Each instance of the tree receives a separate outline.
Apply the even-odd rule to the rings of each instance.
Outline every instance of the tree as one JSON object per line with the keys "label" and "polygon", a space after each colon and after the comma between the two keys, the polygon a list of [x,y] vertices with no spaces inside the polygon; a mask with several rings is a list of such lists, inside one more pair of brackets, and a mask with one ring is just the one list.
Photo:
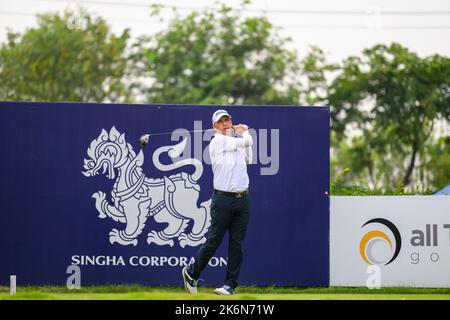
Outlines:
{"label": "tree", "polygon": [[297,76],[301,76],[300,99],[305,105],[323,105],[327,104],[327,97],[330,79],[333,75],[339,71],[338,65],[328,62],[324,51],[315,46],[311,46],[305,57],[300,62],[300,68],[302,72]]}
{"label": "tree", "polygon": [[328,100],[331,107],[333,129],[342,139],[349,125],[358,130],[364,138],[364,143],[359,142],[350,150],[365,155],[364,167],[366,176],[373,176],[378,171],[383,172],[384,185],[388,188],[395,188],[401,185],[406,186],[410,184],[416,166],[424,164],[424,151],[438,121],[448,122],[450,118],[450,59],[436,55],[425,58],[421,58],[398,44],[388,46],[378,45],[364,51],[362,58],[350,57],[344,61],[341,72],[331,84],[328,93]]}
{"label": "tree", "polygon": [[436,190],[440,190],[450,184],[450,135],[445,137],[441,137],[429,144],[427,148],[426,153],[428,157],[425,163],[423,172],[421,172],[429,182],[430,185],[434,186]]}
{"label": "tree", "polygon": [[299,104],[299,88],[298,75],[300,71],[296,53],[284,48],[289,39],[280,37],[271,23],[264,17],[243,17],[242,10],[245,6],[235,10],[223,4],[219,9],[206,9],[200,12],[194,12],[182,18],[177,14],[170,22],[167,28],[153,36],[142,39],[140,43],[141,53],[136,60],[144,59],[140,74],[150,79],[148,86],[142,87],[142,91],[148,102],[157,103],[239,104]]}
{"label": "tree", "polygon": [[0,100],[66,101],[101,102],[105,101],[118,102],[131,100],[130,89],[125,83],[129,65],[125,52],[129,36],[127,30],[117,37],[111,34],[109,28],[102,18],[94,18],[81,9],[77,14],[67,10],[62,16],[51,13],[39,15],[37,28],[27,29],[23,35],[8,32],[8,41],[0,47]]}

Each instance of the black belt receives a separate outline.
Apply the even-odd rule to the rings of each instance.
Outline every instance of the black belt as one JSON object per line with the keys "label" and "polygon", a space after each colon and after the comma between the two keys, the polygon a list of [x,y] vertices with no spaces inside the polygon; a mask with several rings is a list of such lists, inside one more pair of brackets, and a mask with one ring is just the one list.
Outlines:
{"label": "black belt", "polygon": [[240,192],[227,192],[214,189],[214,193],[219,195],[223,195],[233,197],[240,198],[245,196],[249,194],[248,189],[244,191]]}

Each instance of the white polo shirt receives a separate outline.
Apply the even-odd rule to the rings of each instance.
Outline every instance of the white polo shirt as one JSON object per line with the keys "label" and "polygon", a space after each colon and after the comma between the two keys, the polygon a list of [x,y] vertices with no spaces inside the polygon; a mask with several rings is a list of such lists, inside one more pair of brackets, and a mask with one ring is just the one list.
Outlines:
{"label": "white polo shirt", "polygon": [[247,172],[247,164],[250,164],[252,159],[252,149],[253,141],[251,135],[245,130],[242,137],[232,137],[216,133],[209,146],[209,152],[211,160],[213,173],[214,177],[213,181],[214,189],[229,192],[241,192],[247,190],[249,186],[249,178]]}

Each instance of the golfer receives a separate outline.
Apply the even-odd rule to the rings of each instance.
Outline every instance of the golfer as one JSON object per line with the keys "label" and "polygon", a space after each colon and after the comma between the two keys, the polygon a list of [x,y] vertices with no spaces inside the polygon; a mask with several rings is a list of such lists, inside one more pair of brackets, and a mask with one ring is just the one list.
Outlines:
{"label": "golfer", "polygon": [[247,172],[247,164],[251,164],[253,140],[246,125],[239,124],[233,126],[231,117],[226,110],[217,110],[212,117],[212,124],[216,132],[209,146],[209,151],[212,165],[214,190],[210,209],[211,223],[206,241],[196,255],[194,263],[182,269],[182,274],[186,290],[190,293],[197,293],[197,285],[200,274],[207,264],[221,243],[226,231],[229,231],[228,257],[225,284],[221,287],[214,290],[215,294],[232,295],[238,283],[238,278],[243,257],[243,250],[242,246],[250,216],[249,178]]}

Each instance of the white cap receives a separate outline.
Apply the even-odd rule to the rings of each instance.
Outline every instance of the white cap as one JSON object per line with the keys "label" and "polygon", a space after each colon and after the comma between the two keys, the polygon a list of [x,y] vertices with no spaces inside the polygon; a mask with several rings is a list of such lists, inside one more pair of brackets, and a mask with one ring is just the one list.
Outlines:
{"label": "white cap", "polygon": [[226,116],[231,119],[231,117],[227,111],[225,110],[220,109],[220,110],[215,111],[212,117],[212,122],[213,124],[220,120],[221,117]]}

